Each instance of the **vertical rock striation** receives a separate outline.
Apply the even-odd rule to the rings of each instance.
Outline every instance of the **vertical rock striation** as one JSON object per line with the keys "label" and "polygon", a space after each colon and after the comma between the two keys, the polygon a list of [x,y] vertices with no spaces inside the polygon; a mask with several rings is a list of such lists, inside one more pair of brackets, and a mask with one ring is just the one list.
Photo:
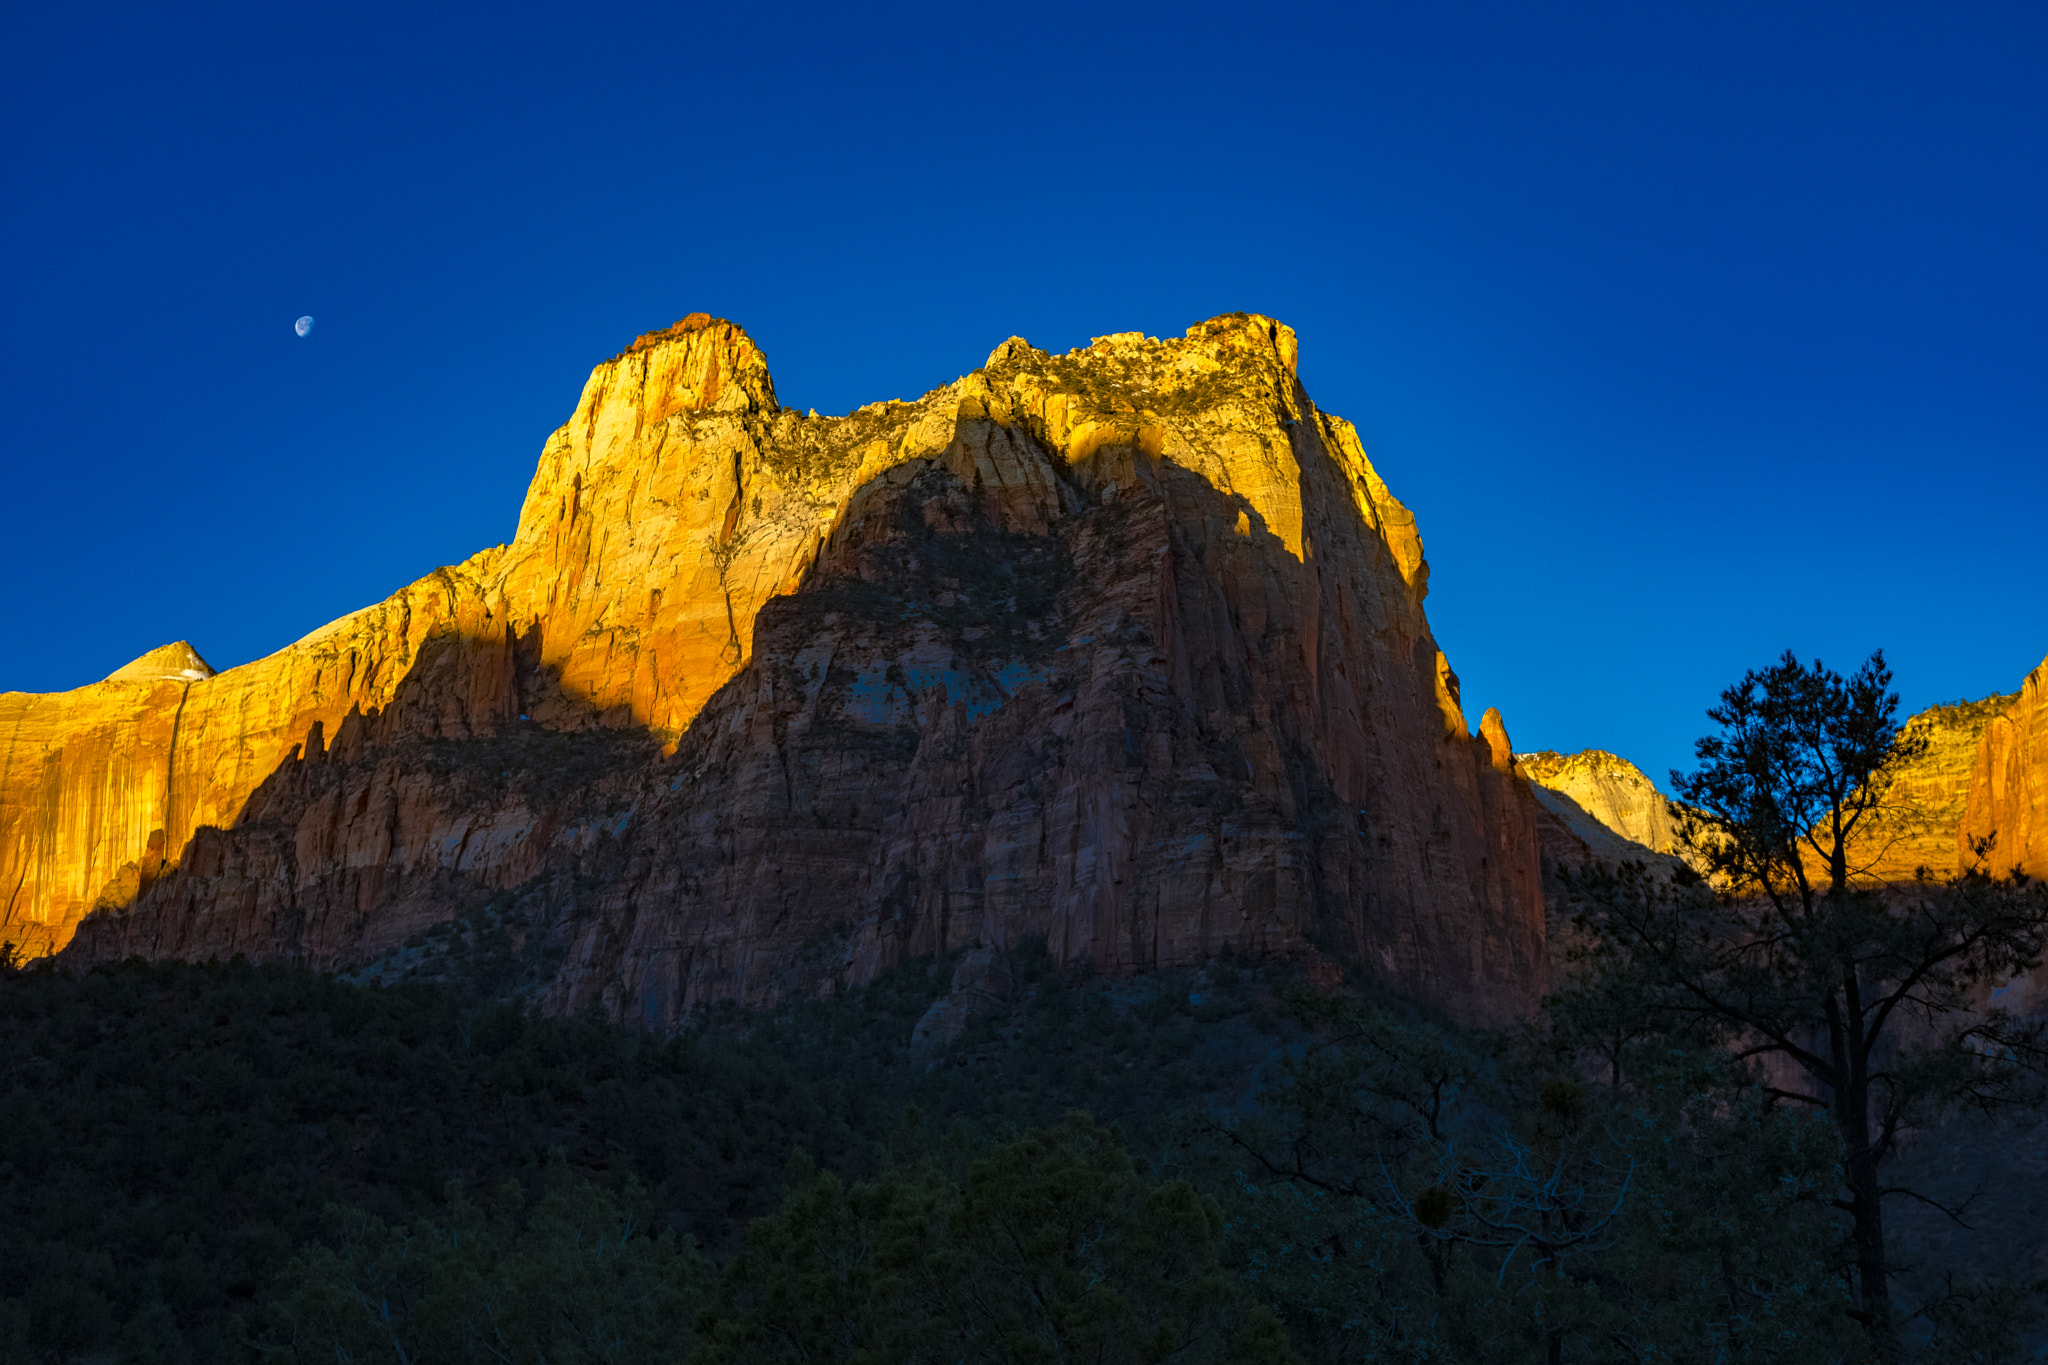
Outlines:
{"label": "vertical rock striation", "polygon": [[1543,925],[1533,802],[1495,711],[1469,733],[1457,684],[1422,612],[1428,573],[1413,518],[1378,479],[1349,424],[1316,409],[1296,379],[1294,334],[1268,318],[1231,314],[1164,341],[1124,333],[1058,357],[1012,338],[980,370],[922,397],[822,419],[779,407],[761,354],[737,327],[696,314],[594,370],[572,419],[546,443],[512,543],[440,572],[267,658],[213,677],[117,677],[58,696],[0,695],[0,874],[13,889],[6,931],[79,956],[248,953],[331,966],[368,960],[450,915],[509,904],[550,953],[546,1003],[662,1025],[706,999],[757,1001],[864,979],[903,957],[1044,935],[1054,956],[1123,971],[1195,961],[1220,952],[1335,951],[1468,1018],[1501,1019],[1530,1009],[1542,989]]}
{"label": "vertical rock striation", "polygon": [[1851,846],[1851,865],[1860,881],[1910,882],[1923,867],[1934,877],[1945,877],[1967,864],[1958,860],[1959,834],[1973,790],[1973,770],[1988,729],[2015,699],[2010,694],[1928,708],[1907,720],[1905,733],[1925,741],[1923,754],[1899,772],[1886,796],[1886,809]]}
{"label": "vertical rock striation", "polygon": [[1984,727],[1972,766],[1968,797],[1956,836],[1955,856],[1962,867],[1977,864],[1976,847],[1981,840],[1992,840],[1986,860],[1992,870],[2002,873],[2016,868],[2036,877],[2048,877],[2048,658],[2026,678],[2019,695]]}
{"label": "vertical rock striation", "polygon": [[[497,552],[488,552],[464,565],[438,571],[380,604],[339,620],[272,656],[216,676],[185,677],[202,669],[182,666],[165,673],[161,656],[190,648],[178,644],[154,651],[96,684],[59,694],[0,693],[0,933],[36,953],[63,947],[88,912],[128,906],[173,869],[199,829],[232,827],[259,786],[312,736],[335,733],[352,713],[380,713],[429,649],[451,632],[492,628],[482,580]],[[487,730],[504,719],[505,700],[488,666],[483,677],[449,677],[411,713],[426,736]]]}

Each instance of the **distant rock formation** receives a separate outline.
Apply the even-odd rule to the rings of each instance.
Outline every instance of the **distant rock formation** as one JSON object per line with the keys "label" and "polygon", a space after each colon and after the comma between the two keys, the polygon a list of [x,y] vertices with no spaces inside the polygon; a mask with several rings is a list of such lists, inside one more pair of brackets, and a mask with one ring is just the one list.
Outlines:
{"label": "distant rock formation", "polygon": [[2019,695],[2000,712],[1985,724],[1971,767],[1969,791],[1954,844],[1958,866],[1975,866],[1978,841],[1991,840],[1986,862],[1991,870],[2002,874],[2016,868],[2036,877],[2048,877],[2048,658],[2025,679]]}
{"label": "distant rock formation", "polygon": [[1550,796],[1564,796],[1599,823],[1604,831],[1661,854],[1677,852],[1676,827],[1668,811],[1667,798],[1641,770],[1615,754],[1595,749],[1568,755],[1545,751],[1516,755],[1517,768],[1537,786],[1539,802]]}
{"label": "distant rock formation", "polygon": [[1886,795],[1884,811],[1851,846],[1851,865],[1859,881],[1910,882],[1923,867],[1934,877],[1946,877],[1965,864],[1958,859],[1959,833],[1972,792],[1974,768],[1987,730],[2015,699],[2009,693],[1975,701],[1933,706],[1911,717],[1904,728],[1908,736],[1926,739],[1924,754],[1901,770]]}
{"label": "distant rock formation", "polygon": [[[1908,719],[1905,734],[1927,741],[1922,754],[1897,774],[1880,813],[1851,845],[1851,865],[1858,882],[1910,882],[1923,869],[1938,878],[1974,864],[1973,841],[1996,834],[1989,865],[2001,874],[2018,867],[2035,875],[2048,875],[2048,685],[2048,660],[2020,692],[1931,707]],[[1634,765],[1602,750],[1568,755],[1544,752],[1517,755],[1517,769],[1531,781],[1544,811],[1538,827],[1544,850],[1546,885],[1556,890],[1555,871],[1593,860],[1618,862],[1656,852],[1700,863],[1681,846],[1663,794]]]}
{"label": "distant rock formation", "polygon": [[1000,951],[980,946],[963,953],[956,964],[948,993],[934,1002],[913,1029],[910,1045],[913,1055],[927,1055],[958,1039],[975,1020],[1009,1000],[1015,985],[1008,964]]}
{"label": "distant rock formation", "polygon": [[263,660],[195,680],[204,663],[51,695],[0,694],[0,933],[89,962],[128,955],[251,956],[329,967],[406,958],[408,941],[456,915],[492,918],[545,973],[544,1004],[663,1026],[706,1000],[764,1001],[865,980],[899,959],[1043,936],[1053,958],[1122,971],[1190,963],[1217,953],[1339,952],[1466,1019],[1502,1020],[1533,1008],[1546,970],[1535,805],[1495,711],[1468,733],[1457,681],[1425,621],[1427,568],[1413,518],[1380,481],[1348,423],[1316,410],[1296,378],[1294,333],[1263,316],[1231,314],[1164,341],[1121,333],[1061,357],[1012,338],[977,371],[924,397],[822,418],[779,407],[762,355],[735,325],[695,314],[595,369],[572,419],[546,443],[513,542],[439,571]]}
{"label": "distant rock formation", "polygon": [[[1909,718],[1903,730],[1927,742],[1922,754],[1897,774],[1882,811],[1851,845],[1851,865],[1858,882],[1909,882],[1922,870],[1941,878],[1974,864],[1973,841],[1996,833],[1990,865],[2001,874],[2017,866],[2035,875],[2048,875],[2048,689],[2048,660],[2020,692],[1931,707]],[[1625,760],[1602,750],[1565,755],[1547,751],[1516,755],[1517,770],[1530,780],[1545,813],[1539,821],[1547,886],[1556,891],[1556,871],[1594,860],[1618,862],[1655,853],[1700,862],[1681,846],[1664,797],[1649,778]]]}
{"label": "distant rock formation", "polygon": [[1658,863],[1679,861],[1683,855],[1663,792],[1633,764],[1614,754],[1596,749],[1565,755],[1549,750],[1515,755],[1516,770],[1531,782],[1533,793],[1542,809],[1538,821],[1545,885],[1554,894],[1559,888],[1559,872],[1597,862],[1616,864],[1632,861]]}

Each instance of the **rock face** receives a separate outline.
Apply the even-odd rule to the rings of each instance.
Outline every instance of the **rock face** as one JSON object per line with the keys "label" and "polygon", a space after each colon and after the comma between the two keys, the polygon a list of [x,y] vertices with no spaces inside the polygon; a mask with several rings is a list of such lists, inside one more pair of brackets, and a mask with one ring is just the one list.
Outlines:
{"label": "rock face", "polygon": [[2027,677],[2018,697],[1985,725],[1972,768],[1968,797],[1956,836],[1955,855],[1961,867],[1976,864],[1975,846],[1980,840],[1993,839],[1986,863],[1999,874],[2017,868],[2035,877],[2048,877],[2048,658]]}
{"label": "rock face", "polygon": [[1646,775],[1622,757],[1600,750],[1587,750],[1568,755],[1547,751],[1516,755],[1517,769],[1535,785],[1537,800],[1576,828],[1589,818],[1599,826],[1581,831],[1591,842],[1613,834],[1630,843],[1660,853],[1677,852],[1676,830],[1664,795]]}
{"label": "rock face", "polygon": [[1867,836],[1851,845],[1852,863],[1861,879],[1902,883],[1911,880],[1922,866],[1936,877],[1947,876],[1967,864],[1959,859],[1959,834],[1977,779],[1972,775],[1989,730],[2015,700],[2011,694],[1929,708],[1908,719],[1906,732],[1926,739],[1926,752],[1900,772],[1886,798],[1889,808]]}
{"label": "rock face", "polygon": [[546,958],[545,1003],[661,1025],[705,1000],[762,1001],[863,980],[903,957],[1044,936],[1053,958],[1120,971],[1321,945],[1467,1018],[1497,1020],[1531,1009],[1543,986],[1543,918],[1533,802],[1495,711],[1469,734],[1457,685],[1422,613],[1428,573],[1412,517],[1378,479],[1349,424],[1316,410],[1295,377],[1292,331],[1252,314],[1220,317],[1164,342],[1124,333],[1058,357],[1012,338],[979,370],[922,398],[820,419],[778,407],[762,355],[733,325],[696,315],[596,368],[572,419],[546,444],[513,541],[435,574],[268,657],[215,677],[123,676],[63,695],[0,694],[0,864],[9,934],[79,957],[247,954],[327,967],[365,962],[452,915],[499,915]]}
{"label": "rock face", "polygon": [[146,682],[165,681],[196,682],[215,676],[216,672],[188,642],[180,641],[152,650],[109,675],[106,682]]}
{"label": "rock face", "polygon": [[928,1054],[957,1039],[975,1019],[989,1012],[1011,996],[1014,984],[1004,956],[992,948],[977,947],[962,954],[956,965],[949,992],[934,1002],[914,1028],[910,1042],[913,1055]]}
{"label": "rock face", "polygon": [[[1565,755],[1546,750],[1515,756],[1516,770],[1529,781],[1539,807],[1537,826],[1544,886],[1553,899],[1562,893],[1561,873],[1594,863],[1643,862],[1674,865],[1683,857],[1664,795],[1647,776],[1625,759],[1600,749]],[[1554,938],[1561,928],[1553,921],[1551,932]]]}
{"label": "rock face", "polygon": [[[2001,873],[2017,866],[2036,875],[2048,874],[2048,681],[2047,661],[2019,693],[1928,708],[1907,720],[1906,731],[1927,741],[1923,754],[1899,773],[1887,798],[1887,811],[1850,850],[1858,880],[1909,882],[1922,867],[1938,878],[1974,864],[1973,840],[1998,832],[1990,865]],[[1662,795],[1642,772],[1612,754],[1592,749],[1569,757],[1547,752],[1517,755],[1517,769],[1530,780],[1543,811],[1538,824],[1548,886],[1556,869],[1598,859],[1613,862],[1651,852],[1684,856]]]}

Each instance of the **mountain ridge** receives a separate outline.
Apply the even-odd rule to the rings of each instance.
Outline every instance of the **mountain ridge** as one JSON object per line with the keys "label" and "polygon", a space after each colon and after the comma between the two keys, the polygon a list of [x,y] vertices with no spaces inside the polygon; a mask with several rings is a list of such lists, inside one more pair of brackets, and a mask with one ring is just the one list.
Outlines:
{"label": "mountain ridge", "polygon": [[1128,332],[1057,357],[1012,338],[981,368],[922,397],[820,419],[778,406],[762,354],[736,325],[694,314],[594,369],[573,416],[545,445],[514,536],[253,663],[175,691],[0,695],[0,873],[14,873],[7,918],[80,962],[123,956],[249,955],[332,967],[388,955],[435,924],[492,907],[544,961],[535,986],[546,1004],[660,1025],[711,999],[765,1000],[865,980],[905,955],[1045,936],[1055,957],[1121,972],[1228,953],[1336,952],[1468,1018],[1504,1019],[1532,1008],[1544,985],[1534,807],[1495,711],[1469,730],[1457,684],[1422,615],[1428,570],[1413,520],[1366,459],[1351,425],[1317,410],[1296,379],[1293,332],[1268,318],[1236,313],[1163,341]]}

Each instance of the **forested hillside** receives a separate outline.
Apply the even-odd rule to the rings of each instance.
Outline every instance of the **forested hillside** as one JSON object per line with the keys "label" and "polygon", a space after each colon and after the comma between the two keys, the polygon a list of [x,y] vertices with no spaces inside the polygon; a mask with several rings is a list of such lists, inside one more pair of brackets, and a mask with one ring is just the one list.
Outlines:
{"label": "forested hillside", "polygon": [[[1109,981],[1052,968],[1036,948],[1009,956],[1010,996],[945,1048],[913,1052],[912,1029],[951,977],[947,961],[917,961],[860,990],[763,1014],[706,1015],[669,1038],[531,1015],[449,983],[375,986],[250,964],[127,964],[74,976],[38,969],[1,978],[0,1354],[11,1360],[1420,1360],[1855,1359],[1828,1196],[1838,1172],[1826,1125],[1772,1110],[1721,1065],[1685,1052],[1625,1092],[1591,1082],[1542,1039],[1461,1032],[1392,997],[1267,965]],[[2005,1330],[1983,1296],[1958,1321],[1972,1334]]]}

